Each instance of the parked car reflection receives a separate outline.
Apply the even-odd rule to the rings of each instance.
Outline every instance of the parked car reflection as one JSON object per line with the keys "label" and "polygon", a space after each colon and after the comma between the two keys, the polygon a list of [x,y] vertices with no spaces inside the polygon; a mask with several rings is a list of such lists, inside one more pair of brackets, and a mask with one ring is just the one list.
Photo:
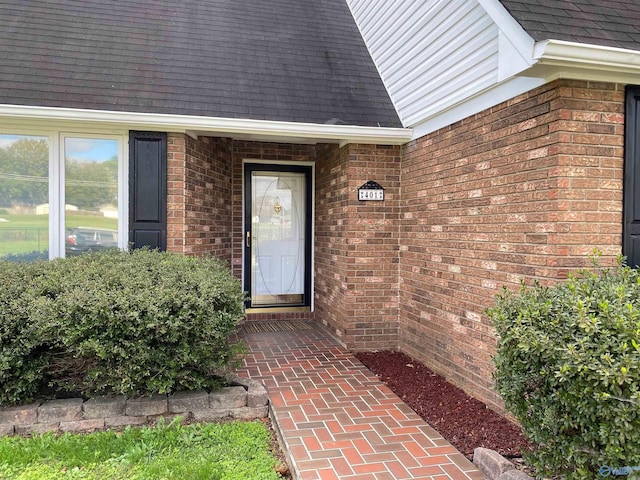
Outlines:
{"label": "parked car reflection", "polygon": [[67,230],[65,238],[65,248],[66,256],[78,255],[85,252],[103,250],[118,247],[118,234],[116,230],[82,227],[72,228]]}

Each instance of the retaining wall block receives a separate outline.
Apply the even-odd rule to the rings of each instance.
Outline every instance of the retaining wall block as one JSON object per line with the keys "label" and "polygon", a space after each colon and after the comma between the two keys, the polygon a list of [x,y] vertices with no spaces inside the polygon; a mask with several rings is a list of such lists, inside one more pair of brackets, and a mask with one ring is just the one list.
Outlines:
{"label": "retaining wall block", "polygon": [[197,422],[202,422],[213,421],[221,419],[231,417],[231,409],[222,407],[220,408],[210,408],[199,410],[195,410],[191,411],[193,420]]}
{"label": "retaining wall block", "polygon": [[99,419],[89,419],[73,421],[65,422],[60,422],[59,429],[64,432],[77,432],[95,430],[103,429],[105,425],[105,422],[103,418]]}
{"label": "retaining wall block", "polygon": [[220,390],[209,393],[205,391],[179,392],[169,397],[165,395],[127,399],[123,396],[105,396],[91,398],[85,402],[80,398],[52,400],[44,403],[34,403],[29,405],[0,408],[0,437],[14,434],[23,435],[53,431],[66,431],[73,432],[134,425],[154,424],[161,418],[169,422],[179,417],[187,420],[192,419],[196,421],[213,421],[230,417],[240,419],[264,418],[268,416],[268,396],[265,387],[255,380],[236,377],[234,386],[225,387]]}
{"label": "retaining wall block", "polygon": [[533,478],[528,475],[521,470],[513,469],[514,470],[509,470],[499,476],[497,480],[533,480]]}
{"label": "retaining wall block", "polygon": [[194,410],[200,410],[209,408],[209,394],[203,390],[198,391],[190,391],[180,392],[168,397],[168,411],[171,413],[181,413],[190,412]]}
{"label": "retaining wall block", "polygon": [[82,412],[83,400],[80,398],[72,398],[68,399],[62,399],[47,401],[38,408],[38,423],[47,423],[79,420],[83,418],[83,410]]}
{"label": "retaining wall block", "polygon": [[50,423],[36,423],[29,425],[18,425],[14,426],[16,435],[21,435],[40,434],[50,432],[57,432],[59,428],[59,422],[54,422]]}
{"label": "retaining wall block", "polygon": [[230,408],[243,407],[247,405],[247,390],[242,386],[233,386],[229,387],[223,387],[222,389],[209,393],[209,406],[212,408],[219,408],[223,407]]}
{"label": "retaining wall block", "polygon": [[0,425],[26,425],[36,423],[38,418],[38,408],[41,403],[33,403],[29,405],[9,407],[0,409]]}
{"label": "retaining wall block", "polygon": [[497,480],[504,472],[515,469],[514,465],[499,454],[493,450],[479,447],[474,450],[473,462],[490,480]]}
{"label": "retaining wall block", "polygon": [[83,405],[84,419],[93,419],[122,416],[125,412],[126,398],[123,396],[102,396],[89,399]]}
{"label": "retaining wall block", "polygon": [[244,386],[247,390],[247,407],[258,407],[268,405],[269,400],[267,391],[263,384],[255,380],[236,376],[233,379],[234,383]]}
{"label": "retaining wall block", "polygon": [[244,407],[232,408],[230,412],[232,418],[238,419],[247,420],[258,418],[266,418],[268,415],[268,406],[262,406],[260,407]]}
{"label": "retaining wall block", "polygon": [[248,393],[247,406],[250,407],[258,407],[267,406],[269,401],[268,394],[264,386],[256,382],[257,385],[249,387]]}
{"label": "retaining wall block", "polygon": [[126,416],[122,416],[112,417],[104,419],[105,427],[112,427],[131,426],[142,425],[147,423],[147,416]]}
{"label": "retaining wall block", "polygon": [[158,415],[168,413],[168,404],[167,395],[153,395],[149,397],[144,397],[132,399],[127,399],[125,409],[125,415],[138,416]]}

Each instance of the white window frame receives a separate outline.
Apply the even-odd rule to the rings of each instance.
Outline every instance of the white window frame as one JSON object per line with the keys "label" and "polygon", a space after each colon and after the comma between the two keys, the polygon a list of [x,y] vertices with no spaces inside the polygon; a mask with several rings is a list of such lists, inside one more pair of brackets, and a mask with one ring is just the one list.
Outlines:
{"label": "white window frame", "polygon": [[28,125],[16,128],[15,124],[9,124],[0,120],[0,134],[48,137],[49,144],[49,186],[48,190],[49,218],[49,259],[65,257],[65,154],[64,150],[66,138],[79,138],[115,140],[119,141],[118,158],[118,246],[122,249],[127,249],[129,242],[128,236],[129,210],[129,184],[128,131],[102,131],[98,129],[69,128],[59,129],[46,128],[46,125],[33,127]]}
{"label": "white window frame", "polygon": [[[65,194],[65,151],[66,139],[70,138],[75,139],[80,138],[104,140],[115,140],[119,142],[118,157],[118,247],[125,250],[128,245],[128,159],[125,153],[125,139],[123,135],[66,132],[59,132],[58,149],[58,154],[53,163],[57,163],[57,169],[56,184],[57,192],[51,192],[51,186],[54,182],[50,182],[50,194],[56,195],[50,197],[56,199],[55,211],[58,219],[56,224],[50,217],[50,232],[57,232],[50,244],[50,258],[65,257],[65,246],[66,214],[65,207],[66,203]],[[58,254],[52,257],[53,249]]]}

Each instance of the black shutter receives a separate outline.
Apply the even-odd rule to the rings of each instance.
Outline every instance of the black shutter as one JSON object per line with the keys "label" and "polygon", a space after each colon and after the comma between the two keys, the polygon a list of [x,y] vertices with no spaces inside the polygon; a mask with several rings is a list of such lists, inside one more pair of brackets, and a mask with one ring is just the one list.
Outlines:
{"label": "black shutter", "polygon": [[140,248],[145,246],[162,251],[166,250],[167,217],[167,133],[149,132],[139,132],[131,131],[129,142],[129,241],[132,248]]}
{"label": "black shutter", "polygon": [[635,267],[640,265],[640,86],[628,86],[626,92],[625,133],[624,186],[624,216],[623,239],[623,253],[627,258],[628,265]]}

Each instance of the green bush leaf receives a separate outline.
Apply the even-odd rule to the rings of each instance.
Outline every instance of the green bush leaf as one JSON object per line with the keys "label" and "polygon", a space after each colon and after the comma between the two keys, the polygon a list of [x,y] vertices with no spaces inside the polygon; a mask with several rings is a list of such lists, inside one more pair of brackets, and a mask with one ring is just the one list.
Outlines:
{"label": "green bush leaf", "polygon": [[197,258],[142,249],[131,252],[111,251],[91,253],[50,262],[16,263],[0,261],[0,281],[6,287],[0,300],[0,405],[28,402],[51,386],[87,395],[102,394],[145,395],[214,387],[219,384],[218,374],[236,358],[237,348],[228,340],[243,316],[244,295],[239,282],[224,264],[214,258]]}
{"label": "green bush leaf", "polygon": [[535,447],[528,457],[529,462],[537,468],[540,475],[561,476],[568,479],[600,478],[599,469],[604,465],[614,468],[640,465],[640,342],[640,274],[622,263],[614,269],[582,270],[564,283],[549,287],[536,284],[528,288],[523,286],[517,295],[505,288],[497,298],[496,305],[487,311],[499,337],[495,357],[495,387],[505,401],[505,406],[520,422],[524,431]]}

